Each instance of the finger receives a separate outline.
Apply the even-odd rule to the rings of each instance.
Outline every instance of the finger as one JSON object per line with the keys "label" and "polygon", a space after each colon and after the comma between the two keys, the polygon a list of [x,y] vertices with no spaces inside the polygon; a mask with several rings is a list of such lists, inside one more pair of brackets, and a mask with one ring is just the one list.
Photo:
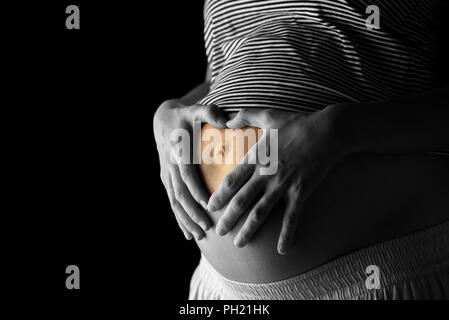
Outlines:
{"label": "finger", "polygon": [[180,175],[179,170],[177,166],[173,166],[171,171],[172,181],[175,196],[176,200],[180,203],[185,211],[194,222],[201,226],[204,231],[207,231],[210,227],[210,223],[209,219],[204,211],[193,198],[190,193],[183,181]]}
{"label": "finger", "polygon": [[172,205],[172,209],[174,212],[181,225],[190,233],[195,236],[195,237],[198,241],[204,238],[204,231],[191,219],[182,206],[176,199]]}
{"label": "finger", "polygon": [[209,197],[208,193],[204,188],[199,176],[196,165],[188,164],[178,163],[178,167],[180,172],[180,175],[187,188],[194,200],[202,206],[207,211],[207,204]]}
{"label": "finger", "polygon": [[225,211],[218,221],[216,225],[216,231],[217,235],[222,236],[226,235],[233,227],[237,221],[246,210],[248,207],[260,193],[262,191],[265,181],[261,179],[259,175],[254,174],[252,178],[242,187],[232,199],[227,207]]}
{"label": "finger", "polygon": [[287,201],[286,210],[284,215],[279,239],[278,244],[278,252],[281,254],[285,254],[292,241],[297,225],[299,219],[299,215],[302,208],[304,202],[301,195],[301,190],[297,191],[295,190],[291,191]]}
{"label": "finger", "polygon": [[225,123],[227,127],[233,129],[239,129],[250,126],[254,126],[262,128],[266,128],[266,124],[264,120],[264,113],[266,113],[269,111],[262,109],[243,109],[232,119]]}
{"label": "finger", "polygon": [[249,214],[243,225],[234,239],[234,245],[237,247],[244,247],[253,237],[256,232],[260,227],[267,217],[276,203],[278,202],[281,197],[281,193],[279,189],[276,191],[269,192],[265,194],[261,198],[252,209]]}
{"label": "finger", "polygon": [[250,177],[254,172],[256,168],[257,158],[257,148],[255,144],[241,160],[236,167],[234,167],[231,171],[220,184],[215,192],[211,196],[208,203],[207,208],[208,211],[211,212],[218,210],[224,207],[241,187]]}
{"label": "finger", "polygon": [[182,231],[184,235],[187,240],[191,240],[193,237],[193,236],[181,222],[178,216],[179,215],[175,213],[174,215],[179,227]]}
{"label": "finger", "polygon": [[[166,178],[167,177],[163,177],[162,181],[166,189],[169,199],[170,203],[173,208],[173,203],[176,203],[176,200],[174,196],[174,193],[170,177]],[[187,240],[191,240],[193,237],[192,233],[188,230],[182,222],[179,216],[178,212],[173,211],[174,214],[177,222],[184,235]]]}
{"label": "finger", "polygon": [[[171,206],[173,208],[175,202],[176,204],[176,200],[174,196],[174,192],[170,176],[166,177],[161,174],[162,181],[166,189]],[[173,210],[178,225],[184,234],[184,235],[187,240],[191,240],[193,237],[192,233],[188,230],[179,217],[179,214]]]}
{"label": "finger", "polygon": [[198,225],[198,224],[193,221],[186,212],[180,203],[176,200],[173,186],[170,190],[170,198],[172,199],[171,204],[172,209],[180,223],[184,228],[182,228],[186,230],[192,235],[194,235],[197,240],[201,240],[204,236],[204,232]]}
{"label": "finger", "polygon": [[233,168],[229,174],[223,179],[215,192],[211,196],[207,205],[207,209],[210,213],[220,209],[224,207],[245,182],[249,179],[250,175],[254,172],[255,166],[250,164],[239,164]]}
{"label": "finger", "polygon": [[204,106],[200,105],[193,105],[189,111],[191,113],[193,121],[199,121],[204,123],[208,123],[216,128],[226,128],[226,123],[228,119],[224,112],[219,108],[215,105],[208,105]]}

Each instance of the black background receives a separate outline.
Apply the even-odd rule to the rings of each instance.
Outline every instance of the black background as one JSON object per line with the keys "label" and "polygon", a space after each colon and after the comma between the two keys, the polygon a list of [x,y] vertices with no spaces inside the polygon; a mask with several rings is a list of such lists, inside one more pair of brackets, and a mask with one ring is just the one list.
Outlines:
{"label": "black background", "polygon": [[[11,279],[19,295],[28,294],[69,303],[91,301],[103,297],[150,299],[175,303],[186,299],[191,275],[199,259],[199,252],[194,242],[187,242],[178,228],[159,177],[159,165],[152,129],[153,113],[164,100],[181,96],[205,79],[206,63],[203,38],[203,1],[158,2],[157,7],[142,2],[78,1],[40,2],[18,4],[4,11],[8,16],[7,33],[12,56],[8,57],[11,96],[10,105],[14,113],[15,155],[12,160],[15,167],[11,187],[21,194],[15,201],[11,216],[17,229],[13,237],[15,244],[11,251],[15,257],[6,263],[15,271]],[[81,290],[67,290],[65,286],[65,267],[71,264],[79,265],[81,273]],[[65,25],[65,7],[74,3],[80,7],[80,30],[66,30]]]}
{"label": "black background", "polygon": [[[30,295],[34,299],[73,307],[105,300],[112,309],[112,300],[149,301],[177,306],[187,298],[190,277],[199,259],[199,252],[193,242],[187,242],[178,229],[159,177],[159,164],[152,131],[152,121],[155,110],[166,99],[180,97],[204,79],[206,67],[203,38],[203,1],[122,2],[100,1],[37,1],[19,4],[2,11],[7,25],[3,31],[10,42],[3,48],[10,54],[4,61],[9,70],[6,91],[11,97],[6,104],[15,114],[5,119],[12,126],[6,137],[14,137],[10,171],[13,175],[8,190],[20,196],[10,198],[12,205],[6,214],[13,222],[7,245],[13,256],[2,263],[14,271],[6,276],[19,296]],[[81,290],[66,290],[65,285],[65,267],[71,264],[79,265],[81,273]],[[78,5],[81,12],[81,30],[66,30],[65,25],[65,7],[70,4]]]}

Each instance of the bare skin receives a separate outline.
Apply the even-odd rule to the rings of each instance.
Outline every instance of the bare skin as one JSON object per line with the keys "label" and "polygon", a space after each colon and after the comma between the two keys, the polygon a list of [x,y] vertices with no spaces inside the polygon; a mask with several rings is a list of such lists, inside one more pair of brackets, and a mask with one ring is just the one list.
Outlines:
{"label": "bare skin", "polygon": [[[251,206],[243,211],[233,210],[238,220],[224,237],[217,236],[215,227],[226,210],[228,204],[241,189],[235,186],[226,197],[213,196],[212,201],[208,198],[212,189],[208,192],[206,186],[220,184],[217,178],[226,176],[230,172],[230,166],[215,176],[215,180],[204,183],[198,178],[196,165],[170,165],[166,157],[173,145],[166,133],[180,124],[184,126],[195,117],[224,129],[227,125],[219,110],[208,106],[191,105],[207,93],[208,81],[182,99],[164,102],[155,115],[155,135],[161,160],[161,177],[167,190],[178,223],[188,239],[194,235],[201,250],[211,262],[223,275],[235,280],[253,282],[270,282],[296,275],[353,250],[430,226],[449,219],[449,164],[447,158],[429,155],[428,152],[448,144],[447,88],[415,97],[400,99],[376,105],[356,106],[340,106],[328,109],[337,110],[340,127],[347,127],[350,134],[339,132],[336,136],[355,137],[344,150],[352,150],[343,157],[323,157],[333,159],[325,175],[310,175],[321,177],[303,201],[304,205],[300,210],[289,210],[295,217],[295,225],[287,228],[290,235],[290,248],[284,256],[277,254],[280,232],[286,216],[285,200],[281,197],[274,208],[268,211],[251,232],[243,248],[234,246],[235,238],[241,230]],[[203,208],[204,202],[214,203],[213,198],[219,199],[221,208],[209,214]],[[264,126],[251,123],[258,119],[249,117],[245,125]],[[304,165],[296,173],[307,172]],[[307,142],[313,144],[317,139],[312,139]],[[318,167],[315,172],[324,172]],[[239,170],[237,165],[231,171]],[[234,115],[225,118],[233,119]]]}
{"label": "bare skin", "polygon": [[[292,240],[302,209],[306,202],[336,165],[347,157],[359,153],[368,153],[373,154],[413,156],[437,150],[449,146],[449,109],[447,105],[449,86],[427,93],[409,97],[402,97],[382,102],[332,105],[308,115],[267,109],[252,109],[242,110],[225,125],[236,129],[245,126],[254,125],[264,129],[278,129],[279,136],[277,149],[279,153],[279,168],[275,175],[263,176],[257,173],[264,168],[259,164],[252,166],[238,166],[232,170],[209,200],[208,209],[214,211],[221,208],[230,200],[230,203],[222,218],[217,222],[217,230],[220,235],[225,235],[237,220],[249,209],[249,216],[234,240],[235,246],[242,247],[250,242],[253,235],[267,217],[271,208],[280,198],[284,198],[286,206],[278,243],[278,253],[285,254]],[[264,141],[257,144],[264,147]],[[263,196],[256,199],[261,191]]]}
{"label": "bare skin", "polygon": [[[249,243],[244,248],[237,248],[233,242],[248,215],[246,212],[226,236],[218,236],[214,227],[206,232],[206,237],[196,243],[212,265],[224,276],[237,281],[256,283],[273,282],[300,274],[351,251],[439,223],[449,219],[449,162],[444,158],[430,155],[408,156],[361,155],[350,156],[337,165],[316,190],[302,210],[300,221],[291,246],[287,254],[279,256],[276,245],[285,208],[282,200],[271,211],[267,219]],[[200,172],[209,193],[213,193],[224,177],[237,165],[238,160],[231,165],[200,165]],[[209,214],[215,227],[227,207]],[[222,145],[217,143],[215,151],[234,152],[234,150],[222,150]],[[202,149],[211,142],[202,142]]]}
{"label": "bare skin", "polygon": [[[202,139],[201,144],[201,151],[205,150],[206,147],[210,145],[212,150],[211,155],[213,163],[208,164],[203,161],[199,166],[199,170],[207,191],[211,194],[217,189],[221,182],[242,159],[242,155],[237,155],[237,144],[243,137],[244,132],[251,129],[256,139],[252,143],[246,139],[243,148],[243,155],[247,153],[250,148],[258,141],[258,128],[254,127],[246,127],[240,132],[236,131],[232,139],[234,141],[227,141],[226,136],[226,130],[230,131],[232,129],[218,129],[207,123],[202,128],[202,138],[207,130],[208,131],[221,137],[221,142],[212,141],[212,139]],[[231,154],[232,162],[226,163],[226,156]]]}

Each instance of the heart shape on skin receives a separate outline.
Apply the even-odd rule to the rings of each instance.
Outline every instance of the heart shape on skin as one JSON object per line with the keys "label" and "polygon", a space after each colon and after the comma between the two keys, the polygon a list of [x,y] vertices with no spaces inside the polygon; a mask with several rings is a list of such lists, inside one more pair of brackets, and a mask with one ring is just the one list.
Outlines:
{"label": "heart shape on skin", "polygon": [[201,163],[199,165],[199,171],[207,191],[211,194],[216,190],[221,182],[237,164],[241,161],[244,156],[258,141],[262,134],[262,129],[255,127],[247,127],[240,129],[219,129],[215,128],[209,124],[204,124],[201,129],[200,154]]}

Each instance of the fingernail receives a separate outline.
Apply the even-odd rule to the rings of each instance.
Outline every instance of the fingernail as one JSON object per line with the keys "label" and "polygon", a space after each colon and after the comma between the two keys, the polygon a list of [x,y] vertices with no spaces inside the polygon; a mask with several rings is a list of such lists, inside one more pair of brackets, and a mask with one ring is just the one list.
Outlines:
{"label": "fingernail", "polygon": [[200,221],[202,222],[199,222],[200,227],[205,231],[206,231],[210,228],[209,227],[204,221]]}
{"label": "fingernail", "polygon": [[203,208],[207,211],[208,211],[206,202],[202,200],[201,199],[200,203]]}
{"label": "fingernail", "polygon": [[219,226],[218,225],[216,229],[216,233],[218,236],[222,236],[226,235],[227,232],[226,231],[223,227]]}
{"label": "fingernail", "polygon": [[239,237],[236,237],[233,242],[236,247],[241,248],[245,246],[247,244],[245,243],[244,243],[243,239]]}
{"label": "fingernail", "polygon": [[284,255],[288,252],[286,252],[286,248],[285,245],[278,245],[278,253],[282,255]]}
{"label": "fingernail", "polygon": [[184,235],[187,241],[188,239],[190,241],[191,240],[193,236],[189,233],[185,232]]}
{"label": "fingernail", "polygon": [[203,237],[203,235],[201,234],[197,233],[196,232],[195,237],[198,241],[202,239]]}
{"label": "fingernail", "polygon": [[214,205],[211,205],[210,203],[208,204],[207,205],[206,210],[210,212],[214,212],[216,209]]}

